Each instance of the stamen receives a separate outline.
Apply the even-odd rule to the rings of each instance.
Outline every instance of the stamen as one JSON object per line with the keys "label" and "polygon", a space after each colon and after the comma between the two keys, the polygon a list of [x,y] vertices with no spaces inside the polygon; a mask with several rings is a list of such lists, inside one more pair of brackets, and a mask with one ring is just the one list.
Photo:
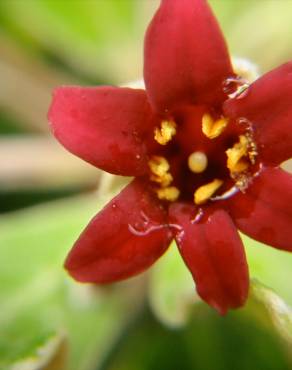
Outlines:
{"label": "stamen", "polygon": [[166,186],[170,185],[173,180],[173,178],[171,174],[170,173],[166,173],[166,174],[160,176],[152,175],[150,176],[150,180],[155,182],[159,184],[163,187],[168,187]]}
{"label": "stamen", "polygon": [[158,143],[162,145],[166,145],[172,138],[176,133],[176,125],[174,121],[162,121],[161,124],[161,128],[157,128],[157,126],[154,131],[154,138]]}
{"label": "stamen", "polygon": [[169,163],[165,157],[159,156],[152,156],[149,162],[148,162],[150,169],[152,173],[150,177],[150,180],[160,184],[161,187],[155,190],[157,195],[159,199],[164,200],[171,201],[175,201],[179,197],[180,193],[179,189],[174,186],[169,186],[173,180],[172,176],[169,172],[170,167]]}
{"label": "stamen", "polygon": [[174,186],[170,186],[172,187],[167,187],[159,189],[156,190],[158,198],[162,200],[172,201],[172,202],[177,200],[180,194],[180,193],[179,189]]}
{"label": "stamen", "polygon": [[203,204],[212,197],[213,194],[222,186],[223,182],[222,180],[218,179],[214,179],[213,181],[207,184],[200,187],[195,191],[194,196],[194,200],[195,204],[199,205]]}
{"label": "stamen", "polygon": [[243,158],[244,157],[248,157],[249,155],[248,151],[249,147],[249,141],[247,137],[243,135],[240,135],[239,138],[240,141],[238,143],[234,144],[234,146],[226,151],[227,157],[227,166],[231,173],[232,174],[236,173],[240,173],[244,171],[249,167],[249,163],[247,159]]}
{"label": "stamen", "polygon": [[188,166],[191,171],[195,173],[200,173],[204,172],[208,165],[208,159],[204,152],[196,151],[198,152],[194,152],[188,156]]}
{"label": "stamen", "polygon": [[150,177],[150,180],[160,184],[163,187],[167,187],[173,180],[173,179],[172,175],[168,172],[170,168],[170,166],[166,158],[159,156],[152,156],[148,164],[152,173]]}
{"label": "stamen", "polygon": [[170,166],[166,158],[165,158],[161,156],[152,156],[149,162],[148,162],[150,169],[152,173],[158,176],[161,176],[168,172],[168,171],[170,168]]}
{"label": "stamen", "polygon": [[205,135],[210,139],[213,139],[221,135],[221,134],[224,130],[228,124],[229,120],[228,118],[223,117],[217,120],[214,120],[210,114],[207,113],[203,115],[202,120],[202,130]]}

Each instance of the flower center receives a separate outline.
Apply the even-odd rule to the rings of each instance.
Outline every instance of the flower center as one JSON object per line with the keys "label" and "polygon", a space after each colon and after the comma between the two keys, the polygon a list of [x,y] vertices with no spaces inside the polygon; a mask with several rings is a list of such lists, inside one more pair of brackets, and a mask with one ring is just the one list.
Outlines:
{"label": "flower center", "polygon": [[234,194],[235,190],[245,191],[251,180],[254,172],[257,154],[257,147],[253,139],[251,123],[243,119],[239,122],[235,122],[224,116],[215,117],[208,112],[201,114],[201,125],[188,118],[188,126],[178,121],[170,120],[163,120],[159,126],[154,129],[154,139],[159,145],[157,151],[158,155],[152,155],[149,161],[150,180],[159,199],[171,202],[181,199],[193,200],[196,205],[201,205],[211,201],[221,200]]}

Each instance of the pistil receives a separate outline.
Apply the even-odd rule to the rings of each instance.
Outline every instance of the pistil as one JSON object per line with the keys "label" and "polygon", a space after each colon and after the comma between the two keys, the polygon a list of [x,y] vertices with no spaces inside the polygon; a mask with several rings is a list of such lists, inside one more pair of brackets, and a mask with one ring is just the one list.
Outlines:
{"label": "pistil", "polygon": [[198,151],[196,151],[189,155],[188,160],[188,166],[190,170],[194,173],[201,173],[205,171],[208,165],[208,159],[205,153]]}

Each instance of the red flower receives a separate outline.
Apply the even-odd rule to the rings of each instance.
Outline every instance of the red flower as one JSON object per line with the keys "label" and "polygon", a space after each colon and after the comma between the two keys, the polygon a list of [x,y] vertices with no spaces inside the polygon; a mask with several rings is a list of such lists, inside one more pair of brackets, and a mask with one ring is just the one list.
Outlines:
{"label": "red flower", "polygon": [[128,278],[145,270],[165,252],[173,237],[196,283],[197,290],[202,298],[221,313],[244,304],[248,294],[249,278],[245,253],[237,229],[257,240],[283,250],[292,250],[292,177],[277,166],[292,155],[292,62],[285,64],[260,78],[248,87],[233,72],[225,43],[215,19],[205,0],[162,0],[161,5],[150,25],[146,35],[144,72],[146,91],[126,88],[110,87],[83,88],[79,87],[61,87],[55,91],[49,117],[55,136],[68,150],[99,168],[114,174],[137,177],[99,213],[95,216],[76,242],[65,263],[66,268],[75,279],[85,282],[106,283]]}

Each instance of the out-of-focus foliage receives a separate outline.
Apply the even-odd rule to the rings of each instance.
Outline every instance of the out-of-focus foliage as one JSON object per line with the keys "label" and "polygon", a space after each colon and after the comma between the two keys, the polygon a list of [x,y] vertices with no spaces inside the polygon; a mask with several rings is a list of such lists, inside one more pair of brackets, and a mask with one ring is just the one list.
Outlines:
{"label": "out-of-focus foliage", "polygon": [[20,1],[14,0],[3,0],[0,5],[1,19],[6,27],[6,32],[40,58],[47,57],[51,61],[64,68],[72,68],[76,74],[80,73],[82,77],[91,80],[112,82],[116,80],[122,83],[129,78],[135,78],[131,73],[131,68],[143,60],[137,56],[142,52],[142,44],[138,44],[137,36],[132,32],[134,28],[139,28],[140,38],[143,33],[141,26],[141,18],[144,18],[143,8],[147,8],[145,1],[127,0],[118,1],[114,0],[83,0],[72,0],[69,5],[68,0],[45,0],[41,1],[33,0]]}
{"label": "out-of-focus foliage", "polygon": [[[123,83],[127,80],[134,79],[141,75],[142,67],[143,34],[146,26],[158,4],[159,0],[72,0],[69,5],[68,0],[24,0],[2,0],[0,6],[1,22],[4,26],[3,33],[13,38],[37,58],[46,58],[49,62],[56,63],[61,68],[67,70],[72,69],[74,74],[92,81],[106,81],[110,83],[118,82]],[[264,2],[253,0],[237,1],[227,0],[223,1],[214,0],[210,2],[221,24],[232,53],[252,59],[266,70],[275,64],[291,57],[290,40],[292,33],[291,19],[292,5],[290,1],[282,0],[272,0]],[[273,53],[268,51],[273,42]],[[259,18],[262,27],[257,27]]]}
{"label": "out-of-focus foliage", "polygon": [[[3,214],[0,219],[0,370],[62,369],[67,358],[68,370],[123,369],[238,369],[291,370],[291,312],[287,305],[274,293],[257,282],[253,284],[247,307],[222,318],[198,300],[191,277],[181,260],[174,244],[148,274],[124,284],[99,289],[74,283],[63,270],[62,265],[67,252],[83,227],[104,202],[103,198],[112,186],[112,180],[65,152],[49,138],[46,116],[52,88],[64,84],[118,84],[142,78],[143,34],[152,15],[159,4],[159,0],[1,0],[0,8],[0,210]],[[257,1],[209,0],[220,22],[233,55],[249,58],[265,71],[292,58],[292,1],[286,0]],[[292,305],[292,255],[269,248],[244,237],[252,277],[264,283]],[[5,212],[26,207],[36,203],[42,203],[38,206],[9,214]],[[94,194],[77,198],[71,195],[91,190]],[[48,204],[44,203],[65,196],[69,199]],[[154,316],[145,307],[147,301]],[[120,187],[120,180],[113,180]]]}
{"label": "out-of-focus foliage", "polygon": [[[151,315],[145,315],[132,326],[127,337],[120,342],[113,355],[108,361],[107,369],[133,370],[138,368],[142,370],[176,369],[180,368],[186,370],[197,369],[214,370],[236,369],[240,370],[253,369],[266,370],[291,369],[291,357],[284,343],[275,333],[272,321],[274,317],[279,317],[279,307],[271,314],[265,306],[268,302],[271,292],[257,285],[254,289],[259,291],[252,295],[246,308],[222,318],[205,306],[198,305],[193,309],[187,326],[176,330],[170,331],[156,322]],[[284,307],[288,312],[280,312],[286,319],[289,314],[290,340],[291,338],[291,313],[280,299],[281,311]]]}
{"label": "out-of-focus foliage", "polygon": [[[94,369],[109,349],[113,339],[117,336],[124,325],[134,315],[139,303],[139,294],[135,295],[137,306],[131,306],[131,296],[135,290],[131,284],[125,288],[119,287],[120,294],[115,294],[114,289],[108,292],[89,286],[76,284],[68,278],[62,266],[65,255],[78,233],[93,214],[100,207],[93,197],[73,199],[31,209],[0,218],[1,233],[0,237],[1,253],[0,285],[1,289],[0,348],[0,370],[12,370],[23,369],[10,364],[28,360],[37,363],[37,352],[55,333],[61,335],[60,343],[62,352],[68,351],[69,359],[69,369]],[[31,370],[40,367],[30,367]],[[57,353],[60,348],[56,346]]]}

